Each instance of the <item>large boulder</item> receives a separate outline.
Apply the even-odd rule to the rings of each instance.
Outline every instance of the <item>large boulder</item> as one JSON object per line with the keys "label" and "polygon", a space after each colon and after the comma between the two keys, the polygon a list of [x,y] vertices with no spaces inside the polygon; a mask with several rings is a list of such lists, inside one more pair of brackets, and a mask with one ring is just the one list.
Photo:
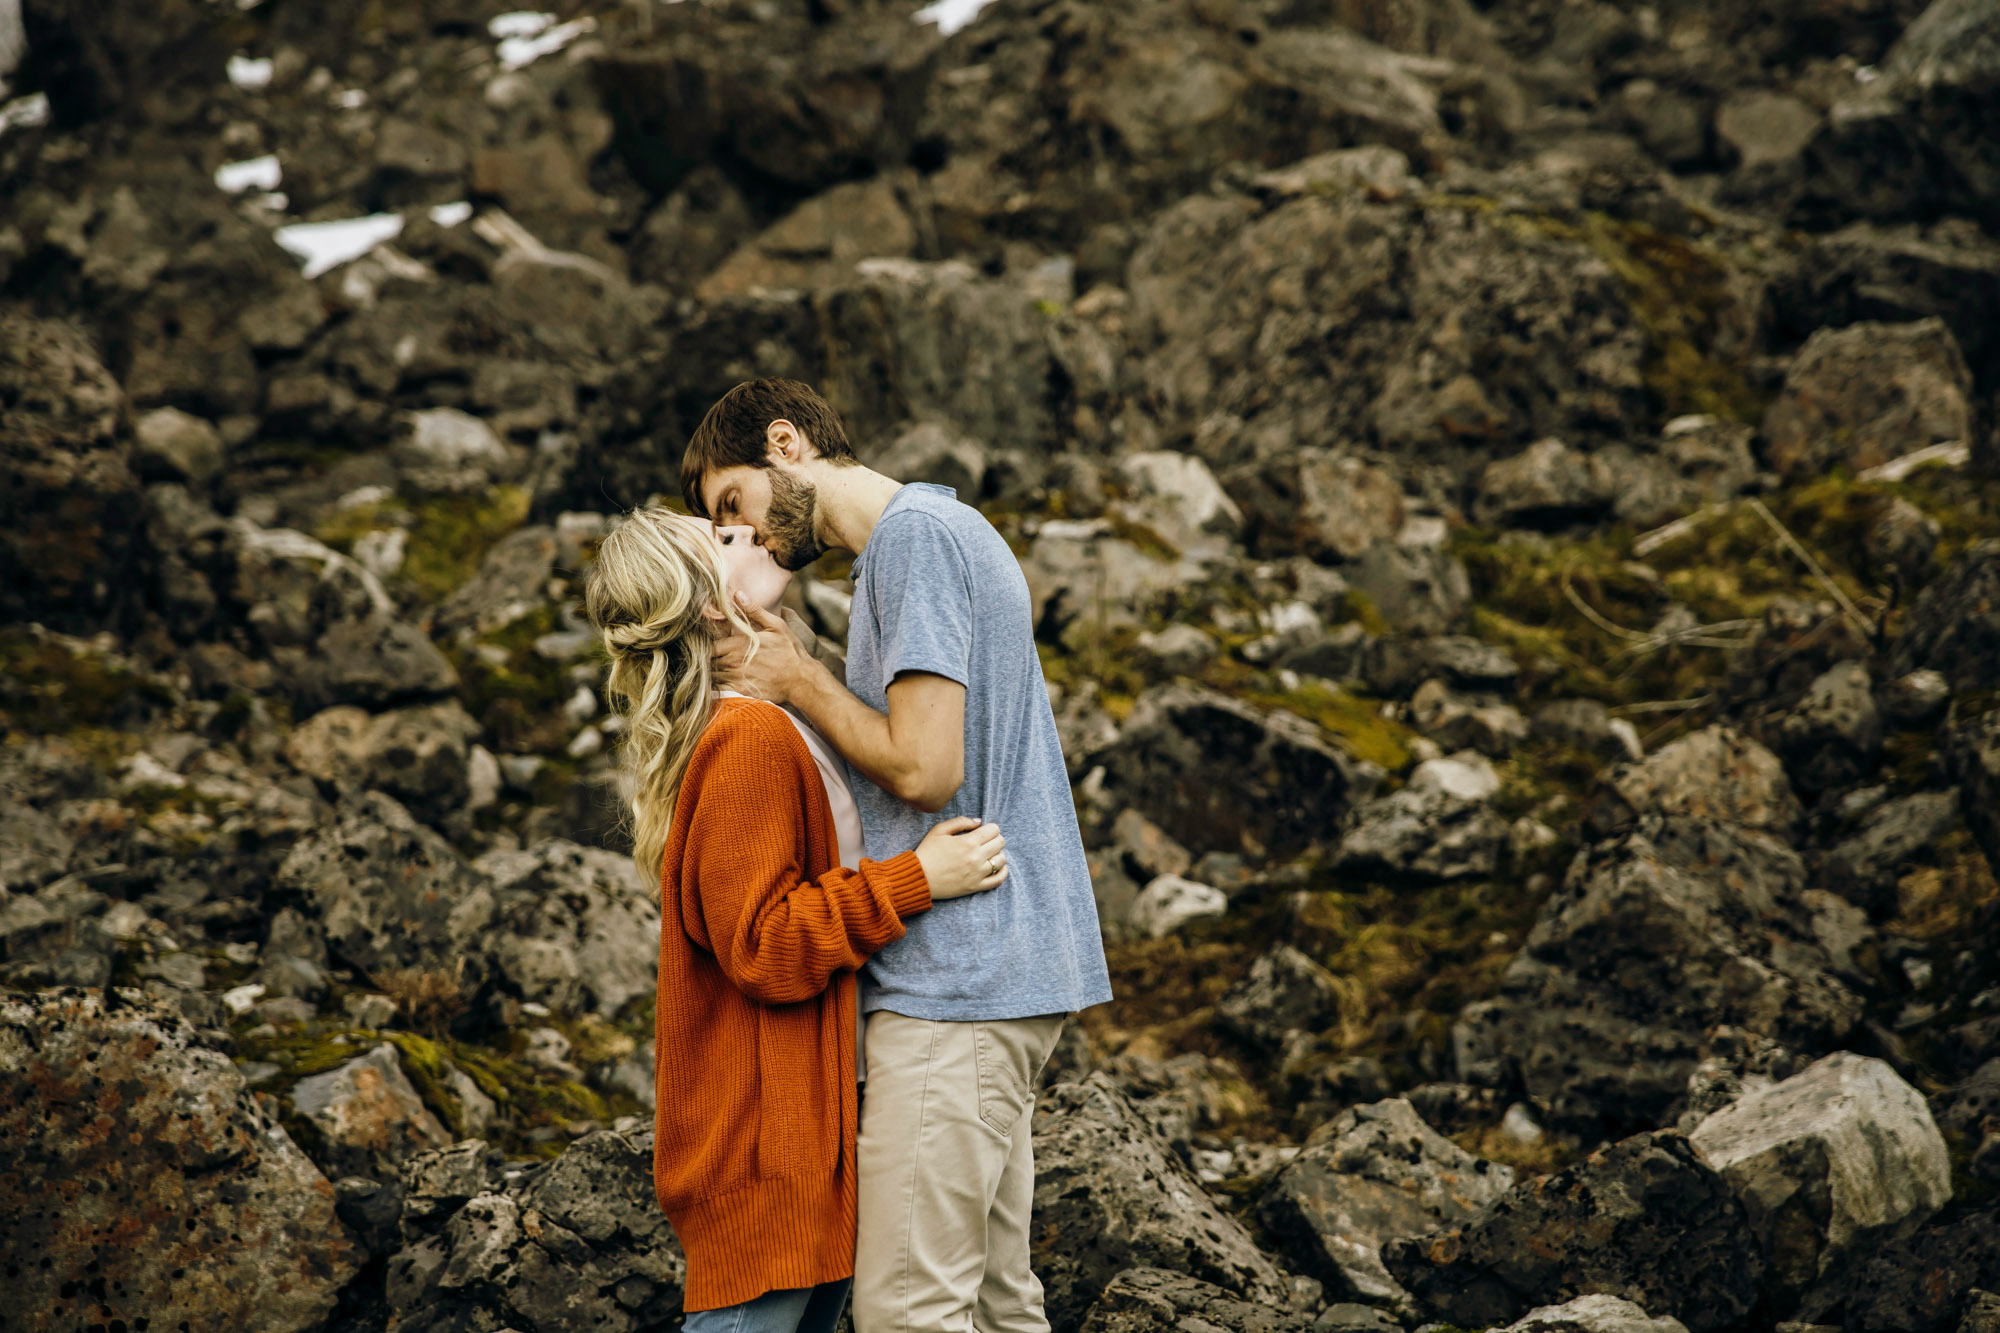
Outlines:
{"label": "large boulder", "polygon": [[1041,1097],[1034,1113],[1034,1148],[1037,1170],[1033,1242],[1034,1266],[1043,1283],[1049,1320],[1058,1333],[1073,1333],[1114,1278],[1131,1267],[1160,1267],[1213,1284],[1250,1303],[1287,1308],[1292,1297],[1288,1280],[1237,1223],[1223,1214],[1124,1096],[1100,1073],[1080,1083],[1059,1085]]}
{"label": "large boulder", "polygon": [[466,1142],[412,1159],[405,1171],[404,1246],[387,1261],[386,1294],[393,1327],[411,1333],[439,1333],[473,1328],[543,1330],[583,1326],[612,1333],[639,1333],[678,1318],[686,1274],[685,1259],[654,1193],[651,1132],[621,1121],[621,1127],[586,1134],[550,1163],[503,1174],[482,1143]]}
{"label": "large boulder", "polygon": [[1479,1326],[1518,1318],[1532,1308],[1591,1294],[1616,1296],[1678,1319],[1695,1333],[1731,1328],[1747,1317],[1756,1303],[1763,1262],[1740,1205],[1725,1183],[1677,1131],[1658,1131],[1622,1141],[1561,1172],[1518,1185],[1469,1224],[1387,1244],[1382,1255],[1391,1274],[1442,1318],[1460,1325]]}
{"label": "large boulder", "polygon": [[1471,1221],[1515,1184],[1513,1169],[1474,1157],[1423,1123],[1408,1100],[1397,1098],[1349,1108],[1315,1130],[1298,1155],[1279,1174],[1257,1203],[1257,1218],[1300,1270],[1320,1280],[1331,1297],[1411,1309],[1409,1297],[1383,1266],[1379,1251],[1385,1242]]}
{"label": "large boulder", "polygon": [[1955,692],[2000,690],[2000,540],[1975,543],[1919,595],[1911,609],[1904,629],[1892,648],[1889,673],[1896,678],[1925,667],[1940,672]]}
{"label": "large boulder", "polygon": [[493,904],[488,881],[435,832],[417,822],[400,804],[381,792],[367,791],[342,801],[335,821],[300,840],[281,863],[273,885],[302,904],[322,925],[327,948],[338,960],[368,976],[410,967],[456,972],[472,924],[489,919]]}
{"label": "large boulder", "polygon": [[1767,836],[1739,827],[1699,820],[1652,818],[1633,832],[1580,852],[1504,976],[1499,1003],[1481,1010],[1490,1045],[1515,1067],[1539,1110],[1559,1127],[1587,1135],[1656,1122],[1681,1091],[1697,1060],[1701,1034],[1717,1023],[1729,1023],[1812,1052],[1838,1042],[1861,1017],[1861,999],[1839,979],[1805,888],[1805,869],[1796,854]]}
{"label": "large boulder", "polygon": [[396,1181],[403,1163],[421,1152],[450,1145],[451,1135],[425,1105],[404,1072],[395,1045],[385,1043],[335,1068],[300,1080],[289,1093],[294,1111],[317,1130],[316,1159],[333,1177],[364,1176],[381,1181]]}
{"label": "large boulder", "polygon": [[1276,858],[1288,857],[1332,833],[1351,803],[1373,789],[1377,773],[1353,759],[1306,721],[1284,711],[1262,714],[1215,691],[1179,683],[1155,688],[1139,698],[1117,742],[1089,760],[1104,767],[1106,790],[1163,828],[1168,828],[1192,852],[1222,851]]}
{"label": "large boulder", "polygon": [[1775,1309],[1817,1319],[1850,1290],[1856,1262],[1883,1244],[1914,1232],[1951,1197],[1951,1168],[1945,1144],[1921,1095],[1882,1061],[1838,1051],[1786,1080],[1752,1093],[1701,1121],[1689,1141],[1731,1186],[1762,1246],[1767,1267],[1766,1286]]}
{"label": "large boulder", "polygon": [[247,1088],[229,1059],[199,1045],[179,1015],[123,991],[109,1008],[103,991],[0,996],[0,1248],[8,1257],[6,1308],[55,1327],[135,1327],[177,1311],[214,1326],[306,1333],[323,1328],[364,1256],[335,1215],[335,1191]]}
{"label": "large boulder", "polygon": [[1938,442],[1969,441],[1973,434],[1972,379],[1958,343],[1942,320],[1936,318],[1905,325],[1864,322],[1842,329],[1820,329],[1805,343],[1762,422],[1769,463],[1789,480],[1817,477],[1833,466],[1861,471]]}
{"label": "large boulder", "polygon": [[463,917],[456,923],[462,950],[490,955],[496,976],[522,999],[541,1003],[563,1014],[592,1012],[609,1019],[630,1001],[652,991],[657,983],[660,918],[657,889],[644,882],[630,857],[560,839],[549,839],[523,851],[492,851],[473,864],[492,879],[492,913],[486,918]]}
{"label": "large boulder", "polygon": [[0,467],[0,621],[41,620],[64,629],[96,628],[125,590],[121,578],[139,513],[139,488],[124,427],[125,396],[86,335],[69,323],[36,319],[10,307],[0,311]]}
{"label": "large boulder", "polygon": [[1082,1324],[1082,1333],[1184,1333],[1192,1329],[1216,1329],[1231,1333],[1305,1333],[1314,1326],[1310,1317],[1293,1310],[1252,1303],[1220,1287],[1180,1273],[1156,1267],[1135,1267],[1119,1274],[1106,1287]]}
{"label": "large boulder", "polygon": [[1338,846],[1336,864],[1345,871],[1444,880],[1488,875],[1496,868],[1508,836],[1508,822],[1491,807],[1491,798],[1498,793],[1501,781],[1490,763],[1473,751],[1420,763],[1403,789],[1360,806]]}

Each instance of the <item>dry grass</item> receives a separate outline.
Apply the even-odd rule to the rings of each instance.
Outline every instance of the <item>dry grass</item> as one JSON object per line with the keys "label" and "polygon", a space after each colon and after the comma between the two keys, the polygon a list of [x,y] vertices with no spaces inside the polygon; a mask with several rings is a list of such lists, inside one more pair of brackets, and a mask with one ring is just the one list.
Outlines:
{"label": "dry grass", "polygon": [[436,1036],[443,1035],[454,1019],[466,1012],[467,1000],[460,982],[454,972],[441,969],[408,968],[386,971],[374,979],[376,987],[395,1004],[397,1012],[410,1029]]}

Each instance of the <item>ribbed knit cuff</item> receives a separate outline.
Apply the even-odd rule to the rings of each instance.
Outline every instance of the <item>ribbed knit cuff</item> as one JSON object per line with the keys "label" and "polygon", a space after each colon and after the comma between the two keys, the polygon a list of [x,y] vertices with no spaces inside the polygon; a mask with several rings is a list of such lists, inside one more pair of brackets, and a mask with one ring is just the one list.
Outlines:
{"label": "ribbed knit cuff", "polygon": [[899,919],[905,919],[934,905],[929,884],[914,850],[875,864],[875,874],[886,890],[891,905]]}

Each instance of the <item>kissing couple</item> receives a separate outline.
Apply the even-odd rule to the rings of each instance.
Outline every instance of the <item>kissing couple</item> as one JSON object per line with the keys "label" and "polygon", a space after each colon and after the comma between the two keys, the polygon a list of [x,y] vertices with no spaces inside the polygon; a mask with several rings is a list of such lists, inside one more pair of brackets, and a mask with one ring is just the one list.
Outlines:
{"label": "kissing couple", "polygon": [[[681,475],[687,515],[655,505],[632,513],[604,538],[586,582],[585,607],[610,659],[607,692],[620,710],[636,863],[660,891],[661,936],[656,1023],[655,1186],[688,1257],[685,1333],[831,1333],[851,1289],[855,1332],[1048,1333],[1040,1284],[1029,1266],[1034,1088],[1068,1017],[1111,996],[1089,876],[1032,629],[1028,587],[1010,549],[983,517],[943,486],[901,483],[861,465],[833,408],[796,380],[741,383],[711,407],[685,450]],[[844,684],[794,637],[776,611],[792,575],[832,549],[852,553],[854,586]]]}

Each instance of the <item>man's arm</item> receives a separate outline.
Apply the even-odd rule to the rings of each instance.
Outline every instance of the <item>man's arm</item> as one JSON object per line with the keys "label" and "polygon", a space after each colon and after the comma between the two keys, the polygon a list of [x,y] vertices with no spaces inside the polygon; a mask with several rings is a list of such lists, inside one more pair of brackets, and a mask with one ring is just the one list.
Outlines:
{"label": "man's arm", "polygon": [[794,705],[845,759],[878,787],[928,814],[942,811],[964,783],[965,686],[947,677],[920,671],[903,672],[887,687],[888,714],[876,711],[847,690],[823,665],[803,651],[778,617],[756,608],[743,608],[759,628],[757,654],[747,665],[741,660],[748,641],[735,636],[717,644],[716,668],[734,688],[774,702]]}

